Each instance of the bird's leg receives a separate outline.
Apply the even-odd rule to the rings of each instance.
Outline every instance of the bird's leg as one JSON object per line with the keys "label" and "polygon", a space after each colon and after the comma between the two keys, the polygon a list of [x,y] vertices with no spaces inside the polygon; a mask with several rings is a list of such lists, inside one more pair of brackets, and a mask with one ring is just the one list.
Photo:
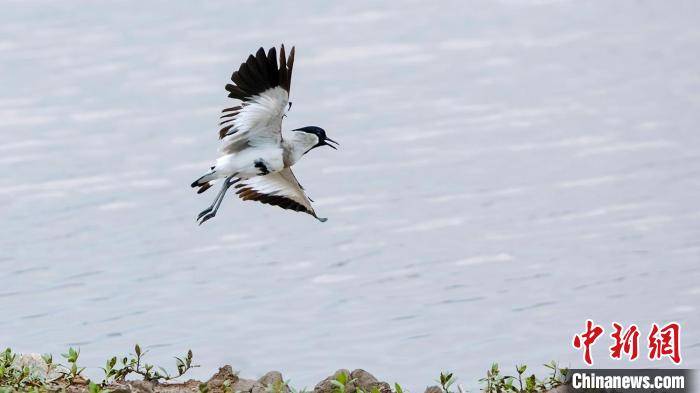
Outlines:
{"label": "bird's leg", "polygon": [[287,111],[291,110],[292,104],[292,103],[290,100],[288,103],[288,109]]}
{"label": "bird's leg", "polygon": [[234,179],[235,174],[230,176],[225,179],[221,189],[217,195],[211,206],[201,212],[198,216],[197,220],[201,220],[199,223],[200,225],[209,219],[214,217],[216,214],[220,205],[222,202],[227,191],[229,187],[239,181],[241,179]]}
{"label": "bird's leg", "polygon": [[215,216],[220,206],[229,187],[233,184],[231,181],[231,177],[225,179],[221,189],[211,206],[210,206],[198,215],[199,225],[201,225],[208,220]]}
{"label": "bird's leg", "polygon": [[197,220],[201,219],[204,215],[212,211],[214,208],[218,200],[222,197],[225,192],[226,188],[227,188],[228,178],[227,178],[222,186],[222,187],[212,203],[209,207],[204,210],[199,214]]}

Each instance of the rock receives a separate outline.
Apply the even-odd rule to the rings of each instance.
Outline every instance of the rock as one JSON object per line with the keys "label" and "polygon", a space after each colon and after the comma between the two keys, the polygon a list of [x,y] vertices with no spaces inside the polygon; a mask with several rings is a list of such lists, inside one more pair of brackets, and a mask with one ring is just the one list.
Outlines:
{"label": "rock", "polygon": [[270,371],[258,379],[258,383],[259,382],[265,386],[270,386],[275,384],[276,383],[282,383],[284,382],[283,377],[281,373],[277,371]]}
{"label": "rock", "polygon": [[436,386],[430,386],[428,387],[427,387],[424,393],[443,393],[442,389],[440,387]]}
{"label": "rock", "polygon": [[111,384],[110,383],[108,390],[112,393],[131,393],[131,388],[129,384],[125,383],[119,383],[115,382]]}
{"label": "rock", "polygon": [[30,353],[17,356],[14,361],[12,367],[19,369],[26,367],[29,367],[31,377],[49,381],[59,378],[62,375],[57,371],[55,367],[47,374],[48,367],[41,354],[35,353]]}
{"label": "rock", "polygon": [[[340,374],[344,373],[351,379],[350,375],[351,375],[350,371],[346,369],[339,369],[332,375],[317,384],[314,388],[314,393],[333,393],[335,388],[331,381],[337,379]],[[355,393],[355,388],[354,384],[349,384],[346,387],[346,393]]]}
{"label": "rock", "polygon": [[350,382],[346,383],[346,393],[355,393],[359,387],[364,393],[370,393],[374,388],[378,389],[380,393],[391,393],[391,389],[388,383],[379,381],[373,375],[366,371],[361,369],[357,369],[351,372],[346,369],[341,369],[336,371],[333,375],[328,377],[315,386],[314,393],[333,393],[336,388],[330,381],[337,380],[342,373],[347,374]]}
{"label": "rock", "polygon": [[[70,385],[65,389],[65,393],[84,393],[88,392],[88,389],[86,385]],[[62,390],[58,390],[61,388],[55,390],[58,391],[64,391]]]}
{"label": "rock", "polygon": [[154,391],[155,383],[149,381],[139,380],[134,381],[129,381],[128,384],[130,385],[132,393],[153,393]]}
{"label": "rock", "polygon": [[232,390],[235,392],[253,392],[253,389],[256,389],[256,393],[261,391],[260,388],[264,393],[264,386],[259,382],[255,380],[243,379],[239,378],[237,382],[231,386]]}
{"label": "rock", "polygon": [[218,372],[213,375],[206,384],[210,392],[218,392],[223,391],[224,382],[229,381],[230,386],[234,386],[239,380],[238,376],[237,376],[230,365],[225,366],[220,368]]}
{"label": "rock", "polygon": [[375,387],[382,393],[391,393],[391,388],[389,384],[385,382],[378,381],[373,375],[366,371],[361,369],[356,369],[350,374],[351,380],[355,380],[354,384],[365,392],[370,393]]}
{"label": "rock", "polygon": [[378,381],[373,375],[366,371],[361,369],[355,369],[350,374],[351,380],[353,379],[355,380],[355,384],[364,390],[369,390],[372,386],[378,382]]}
{"label": "rock", "polygon": [[155,386],[155,393],[200,393],[199,387],[202,382],[191,379],[181,383],[169,383],[159,384]]}
{"label": "rock", "polygon": [[263,384],[257,383],[258,384],[254,385],[251,391],[251,393],[266,393],[267,389],[266,391],[267,388],[262,385]]}
{"label": "rock", "polygon": [[266,387],[267,391],[271,391],[275,393],[290,393],[291,389],[286,384],[281,373],[277,371],[270,371],[261,377],[261,378],[257,381]]}
{"label": "rock", "polygon": [[[65,388],[65,393],[84,393],[88,391],[88,380],[83,377],[79,375],[73,379],[71,384]],[[53,386],[57,388],[56,391],[63,391],[62,387],[67,385],[67,380],[59,378]],[[56,384],[62,385],[60,389]]]}
{"label": "rock", "polygon": [[81,375],[77,375],[72,381],[72,385],[83,385],[85,386],[89,384],[89,380],[85,378],[85,377]]}
{"label": "rock", "polygon": [[[379,381],[373,386],[376,386],[380,393],[392,393],[392,391],[391,387],[387,382]],[[370,390],[371,392],[371,387]]]}
{"label": "rock", "polygon": [[547,393],[570,393],[574,391],[574,390],[571,384],[567,383],[556,387],[548,391]]}

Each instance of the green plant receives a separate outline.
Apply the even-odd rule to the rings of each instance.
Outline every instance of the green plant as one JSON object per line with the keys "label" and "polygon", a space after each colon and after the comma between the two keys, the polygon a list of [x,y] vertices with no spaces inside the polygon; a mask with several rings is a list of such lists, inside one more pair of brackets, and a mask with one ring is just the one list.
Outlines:
{"label": "green plant", "polygon": [[134,354],[130,357],[123,357],[119,365],[116,355],[109,359],[103,369],[105,376],[102,382],[102,387],[112,381],[122,381],[130,374],[137,374],[142,376],[144,380],[156,382],[157,381],[167,381],[175,379],[183,375],[192,368],[199,366],[192,364],[193,353],[190,349],[184,358],[175,357],[177,373],[173,376],[166,370],[160,366],[155,369],[154,365],[143,362],[143,358],[147,352],[142,350],[137,343],[134,348]]}
{"label": "green plant", "polygon": [[64,370],[60,373],[64,376],[63,377],[68,383],[70,386],[76,379],[84,370],[86,368],[77,366],[77,361],[80,354],[80,350],[76,351],[73,347],[69,347],[68,352],[60,355],[65,358],[69,364],[69,366],[63,366]]}
{"label": "green plant", "polygon": [[369,392],[366,392],[365,390],[358,386],[357,388],[356,386],[356,393],[381,393],[378,387],[377,386],[373,386]]}
{"label": "green plant", "polygon": [[517,377],[506,375],[501,375],[499,367],[497,363],[492,364],[491,368],[487,372],[486,377],[479,380],[484,386],[483,391],[486,393],[506,393],[510,392],[521,393],[536,393],[545,392],[563,384],[565,382],[568,369],[561,369],[555,362],[543,365],[553,371],[546,379],[538,380],[534,373],[528,376],[525,373],[527,369],[527,365],[516,365]]}
{"label": "green plant", "polygon": [[53,361],[53,355],[49,354],[45,354],[41,356],[46,366],[46,373],[44,377],[45,381],[49,381],[53,371],[55,370],[57,366]]}
{"label": "green plant", "polygon": [[449,373],[441,372],[440,375],[439,382],[442,389],[443,393],[451,393],[450,389],[456,380],[451,372]]}
{"label": "green plant", "polygon": [[[176,356],[176,373],[171,375],[163,368],[144,362],[146,352],[137,344],[134,348],[134,353],[120,358],[116,356],[109,358],[103,367],[104,377],[100,383],[82,379],[81,374],[85,368],[78,365],[80,351],[70,347],[62,356],[67,361],[67,365],[55,363],[51,354],[41,355],[46,368],[45,372],[30,368],[19,361],[20,357],[9,348],[0,353],[0,393],[11,393],[28,392],[33,393],[66,392],[70,386],[79,386],[89,393],[109,393],[111,383],[124,381],[129,375],[136,374],[148,381],[157,382],[169,381],[181,376],[195,366],[192,362],[193,355],[191,350],[182,358]],[[533,374],[527,375],[528,366],[524,365],[515,365],[516,376],[502,375],[498,363],[492,364],[485,377],[480,379],[485,393],[543,393],[565,383],[569,372],[569,368],[561,368],[555,361],[544,365],[550,372],[541,381]],[[346,372],[342,372],[329,382],[333,385],[333,393],[346,393],[353,388],[356,393],[382,393],[378,386],[374,386],[368,392],[357,385],[357,381],[349,376]],[[278,381],[266,387],[266,393],[285,393],[288,388],[290,393],[309,393],[307,389],[297,390],[290,386],[290,381]],[[452,372],[441,372],[438,380],[442,393],[454,393],[453,388],[457,381]],[[225,380],[222,386],[223,393],[234,393],[231,381]],[[406,393],[401,385],[396,382],[392,393]],[[199,385],[199,392],[209,393],[209,387],[205,382]],[[457,385],[458,393],[465,393],[461,386]],[[60,375],[57,379],[53,375]]]}
{"label": "green plant", "polygon": [[510,376],[504,376],[500,374],[500,369],[498,363],[493,363],[491,367],[487,372],[486,377],[479,380],[481,382],[487,384],[483,392],[495,393],[499,393],[513,391],[520,391],[513,386],[514,381],[514,377]]}
{"label": "green plant", "polygon": [[0,385],[5,391],[22,390],[27,391],[33,388],[41,385],[41,381],[38,376],[33,374],[28,366],[18,366],[15,362],[17,358],[17,354],[13,353],[11,349],[7,347],[0,355]]}
{"label": "green plant", "polygon": [[341,372],[335,379],[330,381],[334,388],[334,393],[345,393],[349,384],[353,384],[355,381],[355,379],[350,379],[349,375],[345,372]]}
{"label": "green plant", "polygon": [[269,385],[265,388],[266,393],[285,393],[285,387],[287,386],[287,382],[283,381],[276,381]]}
{"label": "green plant", "polygon": [[566,383],[569,373],[569,368],[560,368],[558,364],[554,361],[552,361],[548,364],[544,364],[545,367],[551,370],[551,374],[547,377],[547,383],[553,387],[559,386]]}
{"label": "green plant", "polygon": [[233,390],[231,386],[231,381],[227,379],[227,380],[224,381],[222,385],[222,393],[233,393]]}
{"label": "green plant", "polygon": [[[150,381],[168,381],[180,377],[193,367],[199,367],[192,364],[193,353],[189,350],[183,358],[176,358],[176,368],[177,372],[171,375],[162,367],[156,367],[142,361],[145,353],[137,344],[134,349],[134,354],[120,360],[115,356],[107,361],[103,370],[105,375],[100,384],[80,378],[85,368],[78,365],[80,351],[70,347],[67,352],[60,355],[67,361],[66,365],[55,363],[52,355],[48,354],[40,356],[46,367],[45,372],[22,365],[18,362],[19,356],[9,348],[0,353],[0,393],[30,392],[35,393],[55,392],[64,391],[69,387],[80,383],[90,393],[109,393],[108,385],[115,381],[121,381],[131,374],[137,374]],[[227,393],[233,393],[229,384],[223,389]]]}

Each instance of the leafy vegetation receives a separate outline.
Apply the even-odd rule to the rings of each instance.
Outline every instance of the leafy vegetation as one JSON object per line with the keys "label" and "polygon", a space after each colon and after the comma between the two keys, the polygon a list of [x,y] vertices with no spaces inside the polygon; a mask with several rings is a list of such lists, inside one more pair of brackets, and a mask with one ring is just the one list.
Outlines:
{"label": "leafy vegetation", "polygon": [[452,372],[449,373],[441,372],[440,375],[439,381],[441,389],[442,389],[443,393],[451,393],[450,387],[456,382]]}
{"label": "leafy vegetation", "polygon": [[109,359],[103,369],[105,376],[102,382],[103,386],[111,381],[118,380],[118,381],[125,380],[129,374],[137,374],[143,377],[144,380],[153,382],[160,381],[169,381],[184,375],[187,371],[193,367],[192,362],[193,355],[190,349],[184,358],[175,357],[177,374],[172,375],[162,367],[155,368],[152,364],[145,363],[142,358],[147,352],[143,352],[138,344],[134,347],[134,355],[130,357],[123,357],[119,363],[116,356]]}
{"label": "leafy vegetation", "polygon": [[349,385],[354,383],[356,379],[351,379],[347,373],[343,372],[337,376],[335,380],[330,381],[334,388],[334,393],[346,393]]}
{"label": "leafy vegetation", "polygon": [[143,361],[143,357],[147,351],[142,351],[141,347],[137,344],[134,349],[134,354],[122,357],[119,361],[116,355],[108,360],[103,370],[104,376],[100,382],[95,382],[84,378],[82,374],[85,368],[78,365],[80,351],[70,347],[67,352],[61,355],[68,364],[55,363],[51,355],[42,355],[43,366],[34,365],[33,369],[28,365],[20,365],[19,356],[9,348],[0,354],[0,393],[27,392],[42,392],[65,391],[69,386],[84,385],[88,393],[108,393],[107,385],[116,382],[123,381],[132,374],[140,375],[144,380],[153,382],[170,381],[183,375],[192,368],[198,366],[192,364],[193,355],[191,350],[182,358],[176,357],[176,374],[171,374],[162,367],[156,367]]}
{"label": "leafy vegetation", "polygon": [[[381,393],[377,386],[372,386],[370,390],[366,391],[361,387],[356,385],[357,380],[353,378],[351,379],[346,372],[342,372],[337,376],[335,380],[330,381],[334,388],[333,393],[346,393],[351,384],[354,388],[356,393]],[[402,393],[400,385],[396,384],[398,390],[394,393]]]}
{"label": "leafy vegetation", "polygon": [[33,374],[28,366],[20,367],[15,367],[15,360],[17,359],[17,355],[8,348],[0,355],[0,393],[9,392],[17,390],[30,390],[33,388],[41,386],[42,382],[41,378]]}
{"label": "leafy vegetation", "polygon": [[527,365],[519,365],[515,367],[518,376],[501,375],[498,363],[492,364],[491,369],[487,371],[486,377],[479,380],[482,384],[484,393],[506,393],[510,392],[521,393],[531,393],[544,392],[552,389],[564,384],[568,373],[568,368],[560,368],[556,362],[553,361],[543,366],[552,371],[546,378],[540,380],[534,374],[526,375]]}
{"label": "leafy vegetation", "polygon": [[[30,392],[34,393],[55,392],[64,392],[70,387],[80,386],[85,393],[110,393],[110,387],[124,381],[130,376],[156,383],[171,381],[182,376],[194,367],[192,350],[183,357],[176,357],[175,367],[176,371],[172,374],[162,367],[155,366],[144,361],[145,351],[137,344],[134,348],[134,353],[121,357],[114,356],[107,360],[102,370],[104,375],[100,381],[92,381],[83,377],[84,367],[79,366],[80,351],[73,348],[61,355],[66,364],[56,363],[51,355],[42,355],[40,365],[26,365],[21,364],[19,355],[8,349],[0,353],[0,393]],[[533,374],[527,374],[527,365],[516,365],[514,375],[502,375],[498,364],[494,363],[483,378],[479,380],[483,393],[536,393],[545,392],[565,383],[568,372],[568,368],[560,368],[556,362],[543,365],[551,371],[545,378],[539,379]],[[409,393],[396,382],[391,390],[386,384],[382,389],[377,384],[366,390],[357,384],[357,380],[345,372],[341,372],[330,382],[334,393]],[[445,393],[467,393],[457,382],[452,372],[441,372],[437,381],[439,386],[433,388]],[[265,393],[309,393],[306,389],[298,390],[290,387],[289,381],[276,381],[265,387]],[[229,393],[237,393],[229,380],[225,380],[218,391]],[[207,382],[199,385],[199,392],[208,393],[209,389]]]}

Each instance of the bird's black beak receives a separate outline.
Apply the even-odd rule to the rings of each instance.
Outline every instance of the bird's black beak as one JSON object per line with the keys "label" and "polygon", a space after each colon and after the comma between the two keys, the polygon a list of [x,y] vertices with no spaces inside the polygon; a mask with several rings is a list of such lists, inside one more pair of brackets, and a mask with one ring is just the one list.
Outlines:
{"label": "bird's black beak", "polygon": [[332,148],[337,150],[337,147],[332,145],[327,142],[329,142],[336,143],[334,144],[339,145],[338,142],[335,141],[327,137],[326,137],[324,142],[325,144],[326,145]]}

